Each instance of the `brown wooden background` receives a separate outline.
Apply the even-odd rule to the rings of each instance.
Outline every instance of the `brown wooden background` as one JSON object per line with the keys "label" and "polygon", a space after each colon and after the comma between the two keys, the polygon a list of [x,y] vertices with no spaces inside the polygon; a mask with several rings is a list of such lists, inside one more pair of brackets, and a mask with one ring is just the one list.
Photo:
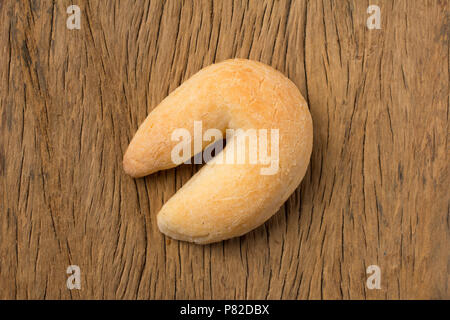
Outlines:
{"label": "brown wooden background", "polygon": [[[0,298],[63,299],[95,298],[142,299],[198,298],[347,299],[449,298],[449,199],[448,195],[449,79],[449,0],[299,1],[105,1],[26,1],[0,0]],[[186,166],[134,180],[124,174],[121,163],[126,146],[149,111],[181,83],[204,66],[233,57],[256,59],[277,68],[295,82],[308,100],[314,123],[314,146],[310,167],[300,187],[268,223],[243,237],[217,244],[201,246],[167,239],[158,232],[155,216],[159,209],[199,168]],[[381,290],[366,289],[366,268],[374,263],[382,268]],[[66,289],[66,268],[72,264],[81,266],[82,290]],[[366,26],[368,4],[381,6],[382,30],[368,30]],[[66,29],[67,8],[71,3],[81,6],[81,30]]]}

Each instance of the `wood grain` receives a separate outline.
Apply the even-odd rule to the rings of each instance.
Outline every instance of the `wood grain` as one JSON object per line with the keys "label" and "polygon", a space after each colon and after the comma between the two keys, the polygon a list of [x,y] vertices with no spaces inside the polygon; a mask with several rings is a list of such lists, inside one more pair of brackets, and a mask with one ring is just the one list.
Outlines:
{"label": "wood grain", "polygon": [[[426,298],[449,299],[449,199],[448,195],[449,79],[449,0],[300,1],[80,1],[8,1],[0,1],[0,133],[0,299],[234,299],[407,299]],[[127,145],[145,116],[169,93],[204,66],[232,57],[251,58],[271,65],[289,77],[307,98],[314,122],[315,137],[311,165],[302,184],[270,222],[243,237],[216,244],[202,246],[170,240],[158,232],[155,216],[160,208],[199,168],[187,165],[135,180],[125,175],[120,164]],[[381,7],[382,30],[368,30],[366,26],[368,4],[377,4]],[[382,274],[380,291],[366,288],[366,267],[379,264]],[[82,290],[68,290],[66,268],[72,264],[81,266]],[[81,30],[66,29],[67,7],[73,3],[81,7]]]}

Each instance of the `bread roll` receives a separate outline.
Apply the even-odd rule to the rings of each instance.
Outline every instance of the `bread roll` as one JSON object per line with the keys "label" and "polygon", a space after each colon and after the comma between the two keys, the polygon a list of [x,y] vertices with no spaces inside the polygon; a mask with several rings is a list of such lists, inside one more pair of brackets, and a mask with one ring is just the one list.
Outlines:
{"label": "bread roll", "polygon": [[[275,174],[262,174],[262,169],[269,167],[268,163],[250,163],[250,146],[246,147],[246,163],[220,163],[218,155],[202,167],[162,208],[158,214],[157,221],[160,231],[175,239],[205,244],[240,236],[261,225],[276,213],[300,183],[307,169],[312,149],[313,133],[312,121],[307,104],[296,86],[281,73],[262,63],[241,59],[232,59],[206,67],[190,78],[163,100],[148,116],[138,129],[125,154],[123,164],[125,172],[133,177],[139,177],[177,166],[172,159],[172,150],[181,142],[171,140],[174,129],[185,128],[194,138],[194,121],[201,121],[203,131],[214,127],[224,134],[226,129],[258,130],[267,129],[269,137],[272,129],[278,129],[278,165]],[[236,134],[226,145],[221,155],[238,146]],[[268,154],[274,145],[268,136]],[[202,149],[208,144],[203,141]]]}

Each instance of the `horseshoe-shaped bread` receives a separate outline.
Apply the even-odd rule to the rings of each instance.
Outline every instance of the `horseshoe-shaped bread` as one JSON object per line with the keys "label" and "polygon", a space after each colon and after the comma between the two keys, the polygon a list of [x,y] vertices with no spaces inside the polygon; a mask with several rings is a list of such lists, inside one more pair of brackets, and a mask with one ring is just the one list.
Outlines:
{"label": "horseshoe-shaped bread", "polygon": [[[157,221],[160,231],[175,239],[205,244],[219,241],[242,235],[262,224],[278,211],[282,205],[299,185],[306,171],[312,150],[313,132],[312,120],[306,102],[296,86],[281,73],[262,63],[241,59],[232,59],[206,67],[190,78],[163,100],[148,116],[138,129],[124,156],[123,165],[125,172],[134,177],[139,177],[176,166],[171,157],[172,150],[179,142],[171,140],[172,131],[185,127],[194,137],[194,121],[202,121],[203,130],[217,128],[223,132],[227,129],[279,129],[279,169],[274,175],[262,175],[260,169],[268,165],[247,163],[243,164],[220,164],[215,157],[202,167],[162,208],[158,214]],[[226,152],[228,148],[234,147],[235,141],[231,140],[222,152]]]}

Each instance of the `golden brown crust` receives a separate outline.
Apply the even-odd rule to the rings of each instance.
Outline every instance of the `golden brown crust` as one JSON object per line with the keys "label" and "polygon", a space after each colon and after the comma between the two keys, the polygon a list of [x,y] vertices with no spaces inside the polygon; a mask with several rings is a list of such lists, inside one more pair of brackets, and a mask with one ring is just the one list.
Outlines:
{"label": "golden brown crust", "polygon": [[[228,128],[240,129],[279,129],[279,171],[273,175],[260,175],[261,164],[218,164],[215,158],[205,166],[164,205],[157,217],[158,225],[162,232],[176,239],[201,243],[210,243],[242,235],[265,222],[276,212],[300,183],[307,169],[312,148],[313,131],[311,118],[306,102],[295,85],[281,73],[268,66],[258,62],[241,59],[233,59],[206,67],[193,76],[168,96],[150,113],[133,138],[124,157],[124,170],[133,177],[138,177],[176,166],[171,159],[171,151],[178,142],[171,140],[171,133],[178,128],[187,128],[193,137],[193,121],[202,121],[203,129],[216,128],[223,131]],[[233,143],[227,144],[227,149]]]}

